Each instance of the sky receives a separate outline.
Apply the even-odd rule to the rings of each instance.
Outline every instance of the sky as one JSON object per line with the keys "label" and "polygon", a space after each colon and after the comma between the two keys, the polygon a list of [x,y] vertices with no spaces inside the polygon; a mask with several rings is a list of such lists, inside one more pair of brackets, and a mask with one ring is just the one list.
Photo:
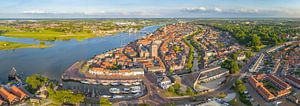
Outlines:
{"label": "sky", "polygon": [[220,18],[225,18],[262,17],[300,18],[300,0],[0,0],[0,18],[202,18],[200,17],[207,18],[213,17]]}

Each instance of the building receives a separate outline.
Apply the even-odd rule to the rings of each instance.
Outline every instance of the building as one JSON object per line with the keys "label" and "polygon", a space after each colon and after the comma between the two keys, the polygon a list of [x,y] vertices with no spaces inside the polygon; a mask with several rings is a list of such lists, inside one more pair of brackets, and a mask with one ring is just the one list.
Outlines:
{"label": "building", "polygon": [[[274,75],[270,74],[267,75],[263,74],[259,74],[261,75],[252,76],[248,77],[248,80],[250,83],[262,97],[268,101],[270,101],[278,98],[289,94],[290,92],[291,94],[291,86],[283,81],[279,79],[279,78]],[[270,90],[265,87],[263,82],[259,82],[259,80],[264,80],[268,81],[273,84],[276,88],[277,90],[271,92]]]}
{"label": "building", "polygon": [[158,57],[158,49],[162,41],[158,40],[155,41],[154,40],[151,44],[150,49],[150,56],[153,57]]}
{"label": "building", "polygon": [[29,97],[26,93],[19,88],[15,86],[12,86],[10,90],[11,90],[12,93],[19,97],[20,100],[23,100]]}
{"label": "building", "polygon": [[220,69],[212,71],[206,73],[202,73],[199,79],[199,82],[206,82],[217,79],[228,74],[229,72],[229,70],[225,69]]}
{"label": "building", "polygon": [[162,76],[164,77],[158,79],[159,85],[162,89],[168,89],[172,84],[171,80],[166,76]]}
{"label": "building", "polygon": [[12,104],[18,101],[18,98],[14,95],[7,91],[5,88],[1,87],[0,88],[0,94],[4,99],[8,101],[9,104]]}
{"label": "building", "polygon": [[[44,84],[43,86],[39,88],[39,89],[36,93],[36,97],[43,98],[47,98],[48,94],[48,91],[46,86]],[[33,98],[33,100],[34,100],[34,99]]]}
{"label": "building", "polygon": [[91,74],[95,75],[110,76],[133,76],[144,75],[144,69],[140,68],[129,69],[119,70],[109,70],[101,68],[94,68],[96,67],[92,68],[88,71]]}
{"label": "building", "polygon": [[140,46],[139,52],[139,56],[142,58],[146,58],[150,56],[150,54],[148,48],[144,46]]}
{"label": "building", "polygon": [[0,99],[0,105],[4,105],[4,101]]}
{"label": "building", "polygon": [[300,88],[300,79],[297,78],[291,75],[286,75],[286,78],[285,78],[287,82],[298,88]]}
{"label": "building", "polygon": [[246,59],[246,55],[243,53],[242,53],[238,55],[237,60],[242,60]]}

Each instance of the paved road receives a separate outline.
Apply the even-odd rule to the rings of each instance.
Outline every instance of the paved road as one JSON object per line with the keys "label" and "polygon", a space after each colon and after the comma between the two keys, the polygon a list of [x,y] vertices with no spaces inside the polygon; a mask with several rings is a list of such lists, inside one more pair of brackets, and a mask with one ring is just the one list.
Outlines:
{"label": "paved road", "polygon": [[194,58],[193,63],[192,71],[198,71],[199,70],[198,63],[198,54],[195,50],[194,54]]}

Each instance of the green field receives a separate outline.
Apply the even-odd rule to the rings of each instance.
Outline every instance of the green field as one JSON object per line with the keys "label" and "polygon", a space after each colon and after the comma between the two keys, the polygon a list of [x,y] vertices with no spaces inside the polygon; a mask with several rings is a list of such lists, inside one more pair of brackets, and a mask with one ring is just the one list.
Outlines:
{"label": "green field", "polygon": [[69,40],[71,39],[82,40],[96,37],[96,35],[90,33],[86,33],[82,32],[83,33],[78,33],[72,34],[74,33],[67,34],[59,32],[49,31],[33,32],[29,32],[13,31],[9,31],[2,34],[0,35],[2,36],[18,38],[32,38],[38,40],[48,41],[61,40]]}
{"label": "green field", "polygon": [[0,50],[10,50],[22,48],[47,48],[52,46],[50,45],[44,45],[40,44],[42,45],[36,44],[30,44],[24,43],[12,42],[4,41],[0,41]]}

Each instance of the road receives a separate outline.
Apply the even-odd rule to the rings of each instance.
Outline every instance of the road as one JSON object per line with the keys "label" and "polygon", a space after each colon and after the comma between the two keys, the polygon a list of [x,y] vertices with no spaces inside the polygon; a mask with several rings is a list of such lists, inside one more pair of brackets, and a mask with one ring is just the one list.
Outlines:
{"label": "road", "polygon": [[195,50],[194,55],[193,66],[191,70],[194,71],[198,71],[199,70],[198,63],[198,54]]}

